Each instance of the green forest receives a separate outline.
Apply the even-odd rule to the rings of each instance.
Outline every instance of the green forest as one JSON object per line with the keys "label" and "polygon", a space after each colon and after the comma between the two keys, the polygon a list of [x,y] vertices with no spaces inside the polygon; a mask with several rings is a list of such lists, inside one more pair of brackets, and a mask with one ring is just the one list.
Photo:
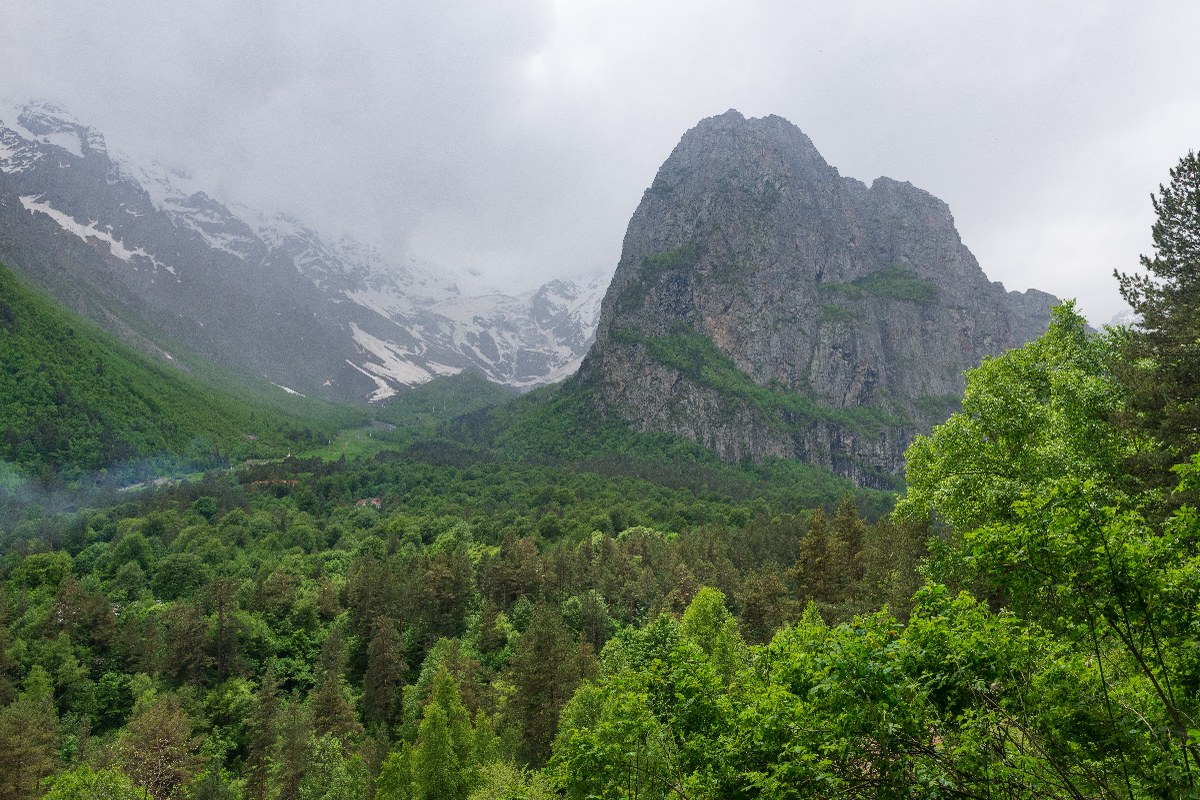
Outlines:
{"label": "green forest", "polygon": [[[1155,196],[1154,254],[1118,281],[1141,324],[1091,332],[1070,301],[1057,307],[1046,335],[970,370],[960,411],[910,447],[902,493],[867,491],[793,461],[727,466],[687,440],[639,435],[594,413],[581,386],[559,385],[509,401],[482,384],[442,382],[380,413],[368,449],[348,456],[302,448],[338,422],[313,410],[303,427],[249,398],[228,439],[214,433],[214,450],[260,426],[266,445],[296,444],[291,458],[223,454],[222,468],[139,492],[95,494],[89,504],[53,503],[46,479],[3,489],[0,589],[0,798],[302,800],[499,800],[503,798],[1200,798],[1200,160],[1189,152]],[[64,385],[90,345],[66,338],[21,362],[12,408],[48,423],[108,429],[145,455],[171,442],[166,427],[134,431],[80,400],[49,401]],[[77,455],[41,455],[28,423],[9,416],[6,460],[45,472],[89,469],[103,438]],[[705,349],[683,330],[656,346],[722,384],[731,381],[724,361],[704,365]],[[9,334],[24,313],[7,299]]]}

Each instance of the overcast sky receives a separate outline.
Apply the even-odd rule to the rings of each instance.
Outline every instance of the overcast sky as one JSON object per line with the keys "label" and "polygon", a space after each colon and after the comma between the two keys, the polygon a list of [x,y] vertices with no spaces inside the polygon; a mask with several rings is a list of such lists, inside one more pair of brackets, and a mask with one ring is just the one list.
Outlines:
{"label": "overcast sky", "polygon": [[840,173],[869,182],[880,175],[911,182],[948,202],[963,238],[989,276],[1012,289],[1038,288],[1078,300],[1093,322],[1104,322],[1123,307],[1111,271],[1132,268],[1150,247],[1150,195],[1188,148],[1200,148],[1200,2],[1029,2],[667,2],[611,0],[437,2],[184,2],[0,0],[0,97],[51,99],[105,133],[111,148],[189,170],[218,197],[294,214],[326,233],[350,235],[437,263],[478,271],[507,290],[615,267],[627,221],[657,169],[685,131],[701,119],[734,107],[747,116],[781,115],[799,126]]}

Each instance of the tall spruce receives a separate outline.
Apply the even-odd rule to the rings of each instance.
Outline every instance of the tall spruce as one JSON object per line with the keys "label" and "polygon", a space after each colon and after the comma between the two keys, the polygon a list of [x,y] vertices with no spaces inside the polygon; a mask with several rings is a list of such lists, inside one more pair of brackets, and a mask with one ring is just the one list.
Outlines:
{"label": "tall spruce", "polygon": [[281,800],[296,800],[299,792],[300,784],[304,776],[310,737],[310,723],[307,712],[300,699],[298,692],[294,690],[290,699],[281,715],[281,731],[279,739],[278,756],[273,772],[278,789],[276,795]]}
{"label": "tall spruce", "polygon": [[249,791],[255,800],[266,800],[268,792],[268,776],[275,756],[276,742],[279,733],[280,703],[273,663],[267,669],[255,698],[254,710],[249,722],[251,733],[246,764]]}
{"label": "tall spruce", "polygon": [[1191,150],[1170,173],[1171,182],[1150,198],[1157,218],[1152,228],[1154,255],[1140,257],[1145,274],[1115,272],[1122,296],[1140,317],[1140,323],[1129,330],[1118,371],[1130,394],[1125,422],[1150,434],[1159,444],[1143,451],[1134,468],[1150,485],[1173,485],[1177,479],[1168,467],[1186,460],[1200,449],[1200,160]]}
{"label": "tall spruce", "polygon": [[402,689],[405,683],[404,643],[390,619],[381,616],[376,622],[374,634],[368,652],[368,660],[364,683],[363,703],[366,720],[390,726],[395,722],[401,712]]}
{"label": "tall spruce", "polygon": [[821,601],[827,601],[829,596],[827,524],[826,514],[820,506],[809,514],[809,529],[801,545],[801,553],[804,576],[803,589],[807,597]]}
{"label": "tall spruce", "polygon": [[851,494],[847,492],[843,496],[835,516],[829,537],[827,562],[830,588],[837,601],[854,600],[854,588],[861,578],[862,554],[865,524],[859,516],[857,507]]}

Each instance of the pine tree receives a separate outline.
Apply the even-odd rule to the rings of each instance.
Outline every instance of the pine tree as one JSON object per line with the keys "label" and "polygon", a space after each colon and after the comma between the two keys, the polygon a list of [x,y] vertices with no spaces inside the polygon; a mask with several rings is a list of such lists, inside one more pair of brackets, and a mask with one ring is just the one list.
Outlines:
{"label": "pine tree", "polygon": [[760,644],[768,641],[789,615],[790,605],[787,601],[787,590],[774,567],[768,564],[765,568],[753,572],[746,576],[739,598],[742,609],[741,618],[741,628],[747,640],[753,643]]}
{"label": "pine tree", "polygon": [[328,734],[335,736],[344,743],[347,738],[362,733],[363,729],[355,718],[353,708],[345,697],[344,682],[340,674],[332,673],[327,674],[318,688],[312,703],[312,728],[314,735],[318,737]]}
{"label": "pine tree", "polygon": [[401,711],[402,688],[405,684],[404,675],[406,667],[404,659],[404,644],[391,621],[384,616],[377,620],[374,636],[369,647],[367,669],[364,679],[364,689],[363,702],[366,719],[372,722],[380,722],[389,726],[395,722]]}
{"label": "pine tree", "polygon": [[1116,368],[1130,393],[1129,412],[1123,421],[1152,435],[1161,444],[1134,466],[1150,485],[1174,485],[1176,478],[1168,469],[1200,450],[1200,158],[1190,151],[1170,173],[1171,184],[1150,197],[1157,219],[1152,228],[1154,256],[1140,258],[1147,275],[1116,273],[1123,296],[1142,320],[1127,333],[1122,361]]}
{"label": "pine tree", "polygon": [[559,713],[581,681],[590,674],[594,660],[589,647],[583,649],[570,634],[557,607],[539,603],[528,627],[519,640],[509,673],[517,691],[512,701],[512,713],[519,723],[525,739],[526,755],[531,763],[542,764],[548,757],[556,732]]}
{"label": "pine tree", "polygon": [[235,664],[237,660],[237,596],[238,584],[234,579],[218,578],[213,582],[211,590],[217,618],[216,649],[217,687],[230,672],[230,665]]}
{"label": "pine tree", "polygon": [[273,772],[278,788],[277,796],[282,800],[296,800],[304,774],[310,736],[310,725],[306,710],[301,702],[297,692],[293,691],[291,698],[281,715],[281,731],[279,739],[278,756]]}
{"label": "pine tree", "polygon": [[207,758],[196,753],[202,738],[192,736],[192,723],[174,696],[168,695],[156,699],[140,711],[128,725],[128,735],[122,746],[125,770],[136,785],[143,788],[144,794],[157,800],[165,800],[173,795],[177,789],[190,781],[196,770]]}
{"label": "pine tree", "polygon": [[57,760],[56,748],[58,721],[54,708],[52,687],[49,676],[41,666],[35,666],[25,681],[25,690],[14,703],[0,710],[0,800],[13,800],[41,796],[44,780],[54,772]]}
{"label": "pine tree", "polygon": [[8,626],[9,608],[7,596],[0,595],[0,708],[9,705],[16,697],[16,691],[10,678],[13,668],[17,666],[17,661],[7,652],[12,642]]}
{"label": "pine tree", "polygon": [[346,660],[343,635],[340,628],[334,627],[330,632],[323,646],[319,661],[321,680],[312,701],[312,732],[317,738],[331,733],[344,743],[347,738],[362,732],[362,727],[355,718],[353,709],[346,697],[343,675]]}
{"label": "pine tree", "polygon": [[255,696],[255,707],[250,720],[251,736],[246,764],[249,790],[255,800],[267,800],[267,780],[274,757],[280,719],[280,702],[273,664],[269,664],[261,685]]}
{"label": "pine tree", "polygon": [[844,494],[834,519],[828,542],[827,567],[829,589],[837,597],[831,598],[836,602],[854,599],[854,586],[861,579],[862,549],[865,525],[858,515],[858,511],[852,495],[848,492]]}
{"label": "pine tree", "polygon": [[804,576],[803,586],[804,592],[808,597],[823,601],[828,599],[827,518],[823,509],[818,507],[809,514],[809,529],[801,545],[801,554]]}

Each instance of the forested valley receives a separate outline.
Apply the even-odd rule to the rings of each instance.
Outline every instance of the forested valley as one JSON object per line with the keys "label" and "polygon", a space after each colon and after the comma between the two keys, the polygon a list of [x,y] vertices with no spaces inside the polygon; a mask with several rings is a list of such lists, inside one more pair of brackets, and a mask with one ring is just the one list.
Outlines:
{"label": "forested valley", "polygon": [[561,441],[563,397],[394,435],[393,445],[364,457],[261,459],[98,507],[59,511],[5,497],[0,603],[0,798],[424,799],[431,798],[1175,798],[1200,796],[1200,405],[1200,161],[1189,153],[1156,197],[1155,255],[1120,283],[1142,324],[1091,333],[1070,302],[1059,306],[1045,336],[971,370],[961,411],[909,448],[905,491],[896,501],[776,464],[722,467],[645,438],[640,452],[607,458],[594,442],[555,452],[503,443],[522,428]]}

